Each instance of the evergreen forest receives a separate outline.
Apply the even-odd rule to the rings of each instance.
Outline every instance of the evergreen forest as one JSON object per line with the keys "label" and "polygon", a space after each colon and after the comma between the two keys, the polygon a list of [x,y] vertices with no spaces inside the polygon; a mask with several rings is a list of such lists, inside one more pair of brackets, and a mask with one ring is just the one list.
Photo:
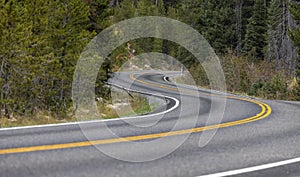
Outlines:
{"label": "evergreen forest", "polygon": [[[300,100],[300,0],[0,0],[0,118],[4,119],[33,117],[42,112],[58,119],[67,117],[74,110],[72,100],[72,86],[73,76],[78,59],[85,47],[98,33],[117,22],[139,16],[159,16],[166,17],[180,21],[189,25],[198,31],[210,44],[218,55],[225,74],[227,90],[230,92],[268,99],[293,100]],[[155,52],[164,53],[178,59],[190,72],[199,86],[210,87],[201,64],[187,50],[175,43],[166,40],[151,38],[130,41],[130,46],[136,50],[136,55],[148,52]],[[97,96],[108,100],[110,96],[110,89],[105,84],[111,76],[122,64],[130,59],[127,49],[127,43],[112,52],[109,59],[99,69],[97,83],[95,88]]]}

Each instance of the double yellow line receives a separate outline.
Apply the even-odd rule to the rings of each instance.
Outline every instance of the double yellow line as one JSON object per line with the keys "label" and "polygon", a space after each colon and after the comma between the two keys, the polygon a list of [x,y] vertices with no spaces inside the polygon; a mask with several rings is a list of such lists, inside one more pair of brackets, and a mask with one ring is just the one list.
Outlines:
{"label": "double yellow line", "polygon": [[[238,100],[253,103],[261,107],[261,112],[254,116],[247,118],[245,118],[241,120],[224,123],[208,126],[193,128],[179,131],[175,131],[174,133],[178,132],[180,134],[176,134],[176,135],[193,132],[198,132],[220,128],[228,127],[243,124],[252,122],[260,120],[269,116],[272,112],[272,108],[267,104],[257,100],[254,100],[246,98],[242,98],[231,96],[216,95],[212,94],[202,93],[200,94],[205,95],[217,97],[221,97]],[[178,89],[177,88],[165,86],[140,80],[139,80],[132,74],[130,74],[130,78],[135,81],[139,82],[143,84],[161,88],[168,90],[170,90],[177,91]],[[184,90],[180,90],[182,93],[193,94],[198,94],[198,92],[196,91]]]}
{"label": "double yellow line", "polygon": [[[30,152],[50,150],[61,149],[80,147],[84,147],[88,146],[106,144],[118,143],[122,142],[133,141],[151,139],[163,137],[179,135],[198,132],[220,128],[228,127],[257,121],[267,117],[271,114],[272,110],[268,104],[255,100],[245,98],[241,98],[230,96],[223,96],[226,98],[245,101],[253,103],[261,107],[261,112],[255,116],[236,121],[207,126],[175,131],[160,133],[150,134],[120,138],[108,139],[101,140],[87,141],[71,143],[60,144],[46,145],[26,147],[14,148],[4,149],[0,149],[0,154],[8,154],[19,153]],[[177,90],[176,88],[164,86],[139,80],[131,73],[130,78],[136,81],[144,84],[169,90]],[[185,93],[195,93],[194,91],[184,90]],[[211,95],[214,96],[222,96],[220,95]]]}

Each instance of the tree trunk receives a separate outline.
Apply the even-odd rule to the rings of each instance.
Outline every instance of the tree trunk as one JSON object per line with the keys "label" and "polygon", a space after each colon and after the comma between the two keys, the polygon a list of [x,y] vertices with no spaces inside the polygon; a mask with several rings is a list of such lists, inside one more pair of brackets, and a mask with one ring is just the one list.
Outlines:
{"label": "tree trunk", "polygon": [[237,41],[237,45],[236,50],[238,56],[240,56],[242,48],[242,8],[243,0],[237,0],[236,3],[235,12],[236,10],[236,27],[237,39],[238,37]]}
{"label": "tree trunk", "polygon": [[136,9],[138,5],[138,0],[134,0],[134,5]]}
{"label": "tree trunk", "polygon": [[276,64],[276,68],[280,69],[284,69],[288,75],[293,76],[296,74],[296,66],[297,54],[296,49],[290,37],[289,38],[288,30],[291,30],[295,28],[295,24],[292,18],[288,7],[291,0],[286,0],[278,1],[272,0],[272,8],[276,8],[279,10],[273,9],[273,14],[271,14],[272,20],[268,23],[271,27],[269,30],[268,53],[267,53],[269,61],[273,59]]}

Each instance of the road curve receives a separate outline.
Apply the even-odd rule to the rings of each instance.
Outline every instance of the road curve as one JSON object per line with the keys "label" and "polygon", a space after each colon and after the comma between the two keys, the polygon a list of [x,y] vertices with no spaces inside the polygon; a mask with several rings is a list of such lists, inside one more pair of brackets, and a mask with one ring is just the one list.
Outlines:
{"label": "road curve", "polygon": [[[261,100],[217,92],[204,89],[198,89],[183,85],[175,85],[163,77],[176,74],[175,72],[142,71],[133,73],[125,72],[116,74],[111,83],[120,87],[145,93],[158,95],[169,100],[164,114],[146,115],[140,117],[120,119],[108,121],[97,121],[45,126],[39,126],[22,128],[0,129],[0,164],[1,176],[5,177],[36,176],[162,176],[203,176],[207,175],[214,176],[300,176],[300,103],[296,102]],[[212,132],[218,129],[217,133],[205,144],[199,145],[199,140],[208,132]],[[221,115],[223,116],[221,123],[208,120]],[[225,109],[221,109],[224,98],[226,102]],[[106,127],[110,129],[114,136],[105,131]],[[145,147],[141,149],[138,145],[145,143]],[[166,155],[159,156],[160,152]],[[129,143],[134,142],[137,146]]]}

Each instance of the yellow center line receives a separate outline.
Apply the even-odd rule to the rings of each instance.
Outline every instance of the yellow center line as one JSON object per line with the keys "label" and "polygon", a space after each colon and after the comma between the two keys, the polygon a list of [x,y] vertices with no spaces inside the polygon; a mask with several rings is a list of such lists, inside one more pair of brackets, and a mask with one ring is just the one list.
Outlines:
{"label": "yellow center line", "polygon": [[[245,98],[241,98],[230,96],[223,96],[223,97],[233,99],[245,101],[253,103],[261,107],[261,112],[254,116],[247,118],[241,120],[223,123],[207,126],[187,129],[168,132],[149,134],[136,136],[132,136],[121,138],[106,139],[102,140],[87,141],[71,143],[60,144],[46,145],[26,147],[4,149],[0,149],[0,154],[8,154],[19,153],[30,152],[50,150],[61,149],[90,146],[95,145],[108,144],[124,142],[142,140],[158,138],[170,136],[181,135],[191,133],[201,132],[203,131],[227,127],[244,124],[260,120],[267,117],[271,114],[272,110],[268,104],[255,100]],[[151,86],[163,88],[169,90],[178,90],[173,87],[164,86],[139,80],[131,73],[130,78],[138,82]],[[188,93],[192,94],[197,92],[186,90],[184,90],[184,93]],[[204,94],[207,95],[214,96],[218,96],[222,97],[223,95]]]}

